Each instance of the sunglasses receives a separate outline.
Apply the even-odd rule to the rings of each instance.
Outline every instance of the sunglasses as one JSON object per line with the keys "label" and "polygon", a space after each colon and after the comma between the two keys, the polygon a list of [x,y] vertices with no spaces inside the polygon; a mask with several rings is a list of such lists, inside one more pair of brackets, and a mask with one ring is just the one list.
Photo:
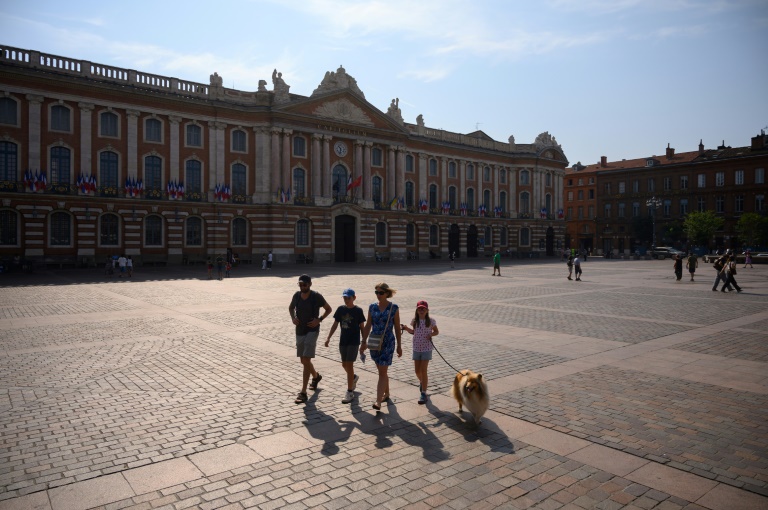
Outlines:
{"label": "sunglasses", "polygon": [[375,293],[377,295],[386,295],[387,293],[386,291],[382,291],[376,290]]}
{"label": "sunglasses", "polygon": [[309,285],[310,284],[301,282],[297,284],[299,285],[298,286],[302,287],[309,286]]}

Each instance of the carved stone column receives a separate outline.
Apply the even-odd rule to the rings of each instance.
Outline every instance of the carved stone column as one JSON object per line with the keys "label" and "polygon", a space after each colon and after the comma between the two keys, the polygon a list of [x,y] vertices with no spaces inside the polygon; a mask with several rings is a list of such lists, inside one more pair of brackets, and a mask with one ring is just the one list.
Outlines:
{"label": "carved stone column", "polygon": [[140,114],[140,111],[128,109],[130,110],[126,110],[127,128],[127,134],[126,138],[127,146],[126,163],[127,171],[127,175],[133,175],[137,178],[142,178],[138,173],[138,139],[137,120]]}
{"label": "carved stone column", "polygon": [[208,188],[209,194],[212,192],[217,184],[223,184],[226,182],[225,175],[225,160],[224,131],[226,127],[225,123],[209,121],[209,158],[208,173],[209,177]]}
{"label": "carved stone column", "polygon": [[180,171],[180,134],[179,130],[182,117],[173,115],[168,115],[169,127],[169,160],[170,179],[176,181],[184,181],[185,177]]}
{"label": "carved stone column", "polygon": [[266,126],[257,126],[253,128],[255,135],[255,150],[254,173],[254,182],[255,182],[253,199],[254,203],[269,203],[274,200],[277,184],[271,180],[271,158],[270,129]]}
{"label": "carved stone column", "polygon": [[29,113],[28,117],[29,125],[29,151],[28,168],[34,172],[41,168],[41,105],[44,100],[44,96],[28,94],[25,96],[29,103]]}
{"label": "carved stone column", "polygon": [[517,171],[514,167],[509,169],[508,178],[510,183],[509,194],[509,209],[510,213],[517,213]]}
{"label": "carved stone column", "polygon": [[443,202],[448,200],[447,185],[447,161],[445,157],[441,157],[439,161],[440,183],[440,195],[438,198],[438,206]]}
{"label": "carved stone column", "polygon": [[271,142],[270,165],[270,180],[271,184],[274,189],[272,191],[276,192],[281,185],[280,170],[280,144],[281,128],[271,128]]}
{"label": "carved stone column", "polygon": [[323,188],[324,186],[323,195],[327,198],[332,198],[332,184],[333,178],[330,166],[330,143],[333,138],[329,135],[323,135],[322,164],[322,174],[328,178],[323,180]]}
{"label": "carved stone column", "polygon": [[322,195],[322,186],[323,178],[321,168],[321,147],[320,143],[322,139],[322,135],[315,133],[312,136],[311,172],[312,178],[312,195],[315,200]]}
{"label": "carved stone column", "polygon": [[373,143],[371,142],[365,142],[363,146],[363,177],[364,195],[364,199],[369,200],[373,200],[372,194],[371,169],[371,150]]}
{"label": "carved stone column", "polygon": [[289,129],[283,129],[282,160],[282,170],[281,172],[282,176],[281,181],[284,189],[293,191],[292,188],[291,161],[291,149],[292,135],[293,131]]}
{"label": "carved stone column", "polygon": [[406,147],[402,146],[397,146],[396,173],[396,184],[395,193],[397,197],[405,197],[405,163]]}
{"label": "carved stone column", "polygon": [[396,146],[389,145],[387,149],[387,176],[386,195],[382,198],[387,202],[391,200],[396,194],[395,184],[396,180],[396,169],[395,162]]}
{"label": "carved stone column", "polygon": [[463,202],[466,202],[466,161],[462,160],[458,161],[459,180],[460,184],[459,197],[459,204]]}
{"label": "carved stone column", "polygon": [[96,169],[92,169],[92,112],[94,108],[94,104],[81,102],[77,104],[80,109],[80,139],[81,143],[80,152],[81,150],[80,174],[90,175],[96,173]]}

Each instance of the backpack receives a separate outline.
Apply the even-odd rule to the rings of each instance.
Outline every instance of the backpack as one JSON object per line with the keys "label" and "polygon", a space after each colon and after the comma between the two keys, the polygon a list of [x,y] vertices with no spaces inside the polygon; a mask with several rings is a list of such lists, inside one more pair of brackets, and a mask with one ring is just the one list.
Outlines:
{"label": "backpack", "polygon": [[570,267],[574,266],[573,265],[573,264],[572,260],[568,260],[567,262],[567,266]]}
{"label": "backpack", "polygon": [[718,259],[713,266],[717,271],[721,271],[723,269],[724,265],[724,263],[722,259]]}

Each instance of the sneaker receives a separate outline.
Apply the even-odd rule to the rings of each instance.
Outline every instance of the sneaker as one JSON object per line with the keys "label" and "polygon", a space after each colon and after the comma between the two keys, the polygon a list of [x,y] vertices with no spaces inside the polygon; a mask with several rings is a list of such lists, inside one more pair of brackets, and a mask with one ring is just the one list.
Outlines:
{"label": "sneaker", "polygon": [[348,390],[345,394],[345,395],[341,402],[344,404],[348,404],[352,402],[354,399],[354,393],[350,390]]}
{"label": "sneaker", "polygon": [[426,404],[427,400],[427,396],[425,392],[422,392],[418,401],[418,404],[422,405]]}
{"label": "sneaker", "polygon": [[300,392],[295,400],[295,404],[305,403],[308,401],[308,397],[306,393],[304,393]]}
{"label": "sneaker", "polygon": [[359,376],[356,374],[355,373],[353,380],[352,386],[352,390],[356,389],[356,386],[359,379]]}
{"label": "sneaker", "polygon": [[317,373],[317,377],[313,377],[309,386],[309,389],[313,390],[313,391],[317,389],[319,383],[322,379],[322,375],[319,373]]}

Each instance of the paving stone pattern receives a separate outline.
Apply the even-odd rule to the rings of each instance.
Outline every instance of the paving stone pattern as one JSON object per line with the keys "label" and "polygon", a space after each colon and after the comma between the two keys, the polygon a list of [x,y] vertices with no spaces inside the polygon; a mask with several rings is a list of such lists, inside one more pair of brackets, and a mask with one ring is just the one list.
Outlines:
{"label": "paving stone pattern", "polygon": [[675,349],[711,355],[768,363],[768,336],[766,332],[727,331],[721,333],[705,336],[697,340],[675,345]]}

